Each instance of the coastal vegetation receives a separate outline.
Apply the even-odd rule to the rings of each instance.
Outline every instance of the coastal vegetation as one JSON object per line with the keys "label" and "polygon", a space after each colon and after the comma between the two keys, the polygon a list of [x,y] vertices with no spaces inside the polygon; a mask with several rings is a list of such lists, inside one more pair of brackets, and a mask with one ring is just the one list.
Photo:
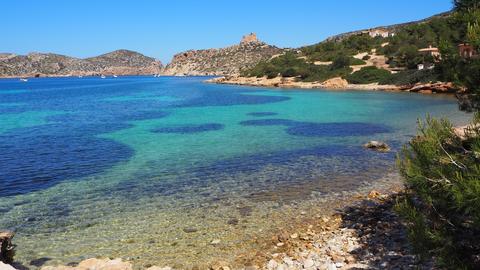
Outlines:
{"label": "coastal vegetation", "polygon": [[[419,125],[419,135],[405,146],[398,159],[399,168],[406,181],[406,195],[396,206],[397,210],[407,222],[411,241],[416,252],[423,258],[436,257],[440,265],[449,269],[480,269],[480,243],[478,239],[480,232],[480,115],[478,111],[478,96],[480,85],[480,63],[477,57],[463,58],[458,56],[449,43],[444,41],[441,47],[442,57],[438,70],[440,76],[463,86],[467,89],[466,99],[471,106],[465,109],[477,111],[470,125],[456,132],[450,122],[446,119],[440,120],[429,118]],[[459,28],[462,35],[476,50],[480,49],[480,5],[478,1],[465,1],[455,0],[456,9],[452,19]]]}
{"label": "coastal vegetation", "polygon": [[250,69],[244,70],[241,75],[247,77],[262,77],[273,78],[278,76],[287,77],[296,77],[301,81],[311,82],[312,81],[323,81],[335,77],[345,77],[353,71],[351,66],[362,65],[366,64],[365,60],[352,57],[363,51],[372,49],[382,41],[378,38],[372,38],[367,35],[361,35],[359,36],[352,36],[341,42],[330,41],[302,48],[296,51],[289,51],[282,55],[267,61],[262,62]]}
{"label": "coastal vegetation", "polygon": [[386,80],[390,78],[390,72],[384,69],[380,69],[374,66],[368,66],[370,67],[365,67],[351,74],[347,75],[346,79],[349,83],[356,84],[366,84],[373,83]]}
{"label": "coastal vegetation", "polygon": [[451,123],[446,120],[427,119],[425,123],[420,124],[418,137],[412,140],[403,150],[400,155],[399,166],[402,174],[406,180],[407,193],[406,197],[398,202],[397,210],[407,222],[411,241],[416,252],[423,258],[437,257],[439,263],[449,269],[477,269],[480,265],[480,243],[478,239],[480,232],[480,116],[477,114],[470,127],[465,131],[465,135],[460,135],[454,132]]}
{"label": "coastal vegetation", "polygon": [[[245,77],[295,77],[297,81],[323,81],[336,77],[342,77],[352,84],[374,83],[407,86],[419,83],[425,83],[441,81],[446,82],[452,82],[460,88],[465,87],[471,90],[478,88],[480,84],[480,60],[476,58],[466,58],[461,56],[458,48],[460,44],[469,44],[478,47],[478,42],[475,37],[480,36],[480,29],[478,21],[478,8],[471,8],[477,6],[479,1],[474,1],[469,5],[455,1],[456,8],[452,12],[433,17],[427,20],[388,28],[389,34],[376,36],[368,31],[357,32],[337,39],[333,38],[314,45],[302,47],[261,63],[250,69],[244,70],[241,75]],[[382,56],[382,63],[371,61],[372,57]],[[354,69],[355,65],[366,65],[361,70]]]}
{"label": "coastal vegetation", "polygon": [[258,77],[267,76],[267,78],[276,78],[279,74],[283,77],[297,77],[303,81],[322,81],[333,77],[344,76],[348,75],[353,70],[349,67],[350,63],[350,58],[342,55],[336,57],[330,65],[317,65],[304,61],[304,59],[298,58],[297,54],[293,52],[288,52],[283,55],[275,58],[270,61],[265,61],[261,62],[253,68],[246,71],[245,75],[249,77]]}
{"label": "coastal vegetation", "polygon": [[384,42],[383,38],[379,37],[372,38],[372,37],[365,33],[366,34],[353,35],[338,42],[334,41],[327,41],[319,43],[315,45],[309,46],[304,47],[300,49],[300,53],[306,56],[307,60],[312,61],[333,61],[339,55],[343,55],[352,56],[362,52],[366,52],[371,50],[377,48],[381,47],[382,42]]}

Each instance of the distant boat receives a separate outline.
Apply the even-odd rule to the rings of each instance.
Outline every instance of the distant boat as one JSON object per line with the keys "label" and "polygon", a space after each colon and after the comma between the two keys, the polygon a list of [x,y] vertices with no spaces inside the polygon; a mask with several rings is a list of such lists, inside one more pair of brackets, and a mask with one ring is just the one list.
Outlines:
{"label": "distant boat", "polygon": [[25,78],[21,78],[20,81],[25,82],[27,82],[29,80]]}
{"label": "distant boat", "polygon": [[104,79],[107,77],[105,75],[101,75],[101,78]]}
{"label": "distant boat", "polygon": [[83,76],[81,75],[79,75],[78,78],[83,78]]}
{"label": "distant boat", "polygon": [[114,79],[115,78],[119,77],[117,75],[113,75]]}

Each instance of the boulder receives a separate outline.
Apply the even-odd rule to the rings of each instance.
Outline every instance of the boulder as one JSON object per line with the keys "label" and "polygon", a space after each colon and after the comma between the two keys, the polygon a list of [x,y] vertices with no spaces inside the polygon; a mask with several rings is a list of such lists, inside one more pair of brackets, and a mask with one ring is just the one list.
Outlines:
{"label": "boulder", "polygon": [[388,144],[387,144],[383,142],[375,141],[371,141],[365,144],[364,143],[364,147],[370,149],[380,152],[388,152],[391,150]]}
{"label": "boulder", "polygon": [[8,264],[6,264],[0,261],[0,270],[17,270],[14,267]]}
{"label": "boulder", "polygon": [[334,89],[347,89],[348,87],[348,81],[340,77],[334,77],[336,78],[332,78],[321,83],[321,86],[325,88]]}
{"label": "boulder", "polygon": [[82,261],[78,265],[74,267],[68,266],[46,266],[41,268],[41,270],[133,270],[132,264],[128,262],[124,262],[120,259],[116,259],[112,260],[108,259],[102,259],[93,258]]}
{"label": "boulder", "polygon": [[8,263],[12,263],[15,252],[14,250],[14,246],[12,243],[12,238],[14,237],[15,233],[10,231],[0,231],[0,262]]}
{"label": "boulder", "polygon": [[370,199],[376,199],[380,197],[381,195],[381,193],[375,190],[371,190],[373,191],[370,191],[367,197]]}
{"label": "boulder", "polygon": [[461,90],[452,83],[448,82],[447,83],[443,82],[437,82],[433,83],[418,83],[408,89],[407,90],[411,92],[416,92],[425,94],[440,93],[455,93]]}

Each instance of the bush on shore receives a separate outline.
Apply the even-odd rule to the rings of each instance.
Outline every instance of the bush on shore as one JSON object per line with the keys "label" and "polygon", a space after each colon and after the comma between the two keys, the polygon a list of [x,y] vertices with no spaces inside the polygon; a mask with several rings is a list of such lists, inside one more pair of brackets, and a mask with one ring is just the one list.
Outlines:
{"label": "bush on shore", "polygon": [[467,130],[465,138],[461,138],[454,132],[451,124],[446,120],[437,120],[429,118],[423,123],[419,125],[419,135],[406,146],[399,156],[398,162],[400,170],[406,181],[407,197],[403,200],[398,202],[396,209],[406,221],[409,232],[409,237],[415,250],[423,258],[435,256],[440,266],[450,269],[480,269],[480,125],[480,114],[476,114],[472,124],[474,128]]}
{"label": "bush on shore", "polygon": [[423,83],[436,82],[440,80],[438,73],[434,70],[405,70],[407,71],[402,71],[380,79],[378,84],[387,85],[397,85],[401,86],[406,85],[413,85],[417,83]]}
{"label": "bush on shore", "polygon": [[369,66],[361,69],[351,74],[346,77],[347,81],[352,84],[368,84],[378,82],[382,80],[385,80],[391,76],[390,72],[384,69],[380,69],[374,66]]}

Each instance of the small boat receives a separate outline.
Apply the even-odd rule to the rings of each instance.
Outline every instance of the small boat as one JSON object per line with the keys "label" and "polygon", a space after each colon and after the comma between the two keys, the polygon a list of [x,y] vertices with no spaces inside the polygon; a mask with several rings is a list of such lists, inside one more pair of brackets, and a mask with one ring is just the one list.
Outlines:
{"label": "small boat", "polygon": [[119,77],[117,75],[113,75],[114,79],[115,78]]}
{"label": "small boat", "polygon": [[107,77],[105,75],[101,75],[101,78],[104,79]]}
{"label": "small boat", "polygon": [[81,75],[79,76],[77,77],[79,78],[83,78],[83,76]]}
{"label": "small boat", "polygon": [[24,78],[21,78],[20,81],[24,82],[28,82],[28,79]]}

